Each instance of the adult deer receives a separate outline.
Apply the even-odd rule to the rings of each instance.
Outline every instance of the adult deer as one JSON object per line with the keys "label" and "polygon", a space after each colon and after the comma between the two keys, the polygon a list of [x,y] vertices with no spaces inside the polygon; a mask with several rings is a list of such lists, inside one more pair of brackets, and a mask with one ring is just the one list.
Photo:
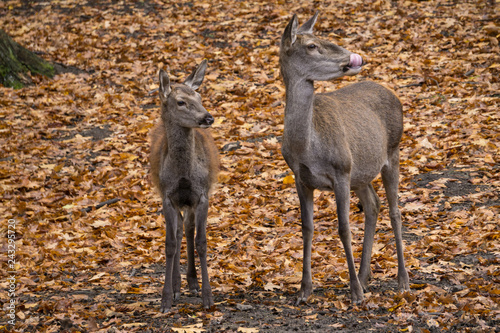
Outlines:
{"label": "adult deer", "polygon": [[[314,80],[324,81],[358,74],[363,64],[361,56],[332,43],[314,36],[312,32],[317,19],[318,13],[300,27],[295,14],[282,34],[280,49],[280,66],[286,89],[286,101],[282,153],[288,165],[293,171],[300,203],[303,240],[303,270],[302,281],[297,303],[305,302],[312,292],[311,261],[311,252],[313,232],[313,193],[315,189],[334,191],[337,205],[339,235],[347,257],[352,302],[358,303],[363,300],[363,289],[367,287],[371,272],[370,268],[371,254],[380,202],[371,182],[380,172],[388,199],[391,224],[395,235],[398,263],[398,282],[400,290],[409,290],[409,278],[405,268],[401,224],[401,216],[398,206],[399,160],[399,145],[403,130],[402,105],[394,93],[380,85],[372,82],[360,82],[329,93],[314,94]],[[359,275],[356,274],[351,242],[349,221],[350,190],[354,191],[360,199],[365,215],[365,231]]]}
{"label": "adult deer", "polygon": [[214,304],[208,274],[206,253],[207,249],[206,230],[209,191],[216,180],[219,166],[218,152],[211,135],[208,129],[215,120],[202,105],[200,95],[194,91],[202,84],[207,64],[205,59],[195,71],[181,84],[170,85],[169,77],[163,70],[159,71],[161,111],[161,122],[152,130],[150,159],[152,179],[161,196],[166,224],[166,241],[165,245],[166,261],[166,271],[160,311],[165,313],[170,311],[173,299],[177,300],[180,296],[181,277],[180,272],[180,251],[184,224],[187,244],[187,278],[189,289],[196,293],[199,289],[195,266],[194,251],[195,244],[200,259],[202,279],[202,298],[204,307],[209,308]]}

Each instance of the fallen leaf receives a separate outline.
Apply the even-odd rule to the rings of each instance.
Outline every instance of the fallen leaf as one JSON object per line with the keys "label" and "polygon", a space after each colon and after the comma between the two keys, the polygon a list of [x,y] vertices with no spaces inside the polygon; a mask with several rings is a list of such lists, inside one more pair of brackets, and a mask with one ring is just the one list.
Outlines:
{"label": "fallen leaf", "polygon": [[249,328],[239,327],[237,330],[237,332],[248,333],[258,333],[259,331],[259,329],[257,328]]}
{"label": "fallen leaf", "polygon": [[175,332],[184,333],[196,333],[205,332],[206,330],[202,328],[204,324],[200,323],[196,323],[198,324],[189,325],[181,327],[170,327],[172,328],[169,328]]}

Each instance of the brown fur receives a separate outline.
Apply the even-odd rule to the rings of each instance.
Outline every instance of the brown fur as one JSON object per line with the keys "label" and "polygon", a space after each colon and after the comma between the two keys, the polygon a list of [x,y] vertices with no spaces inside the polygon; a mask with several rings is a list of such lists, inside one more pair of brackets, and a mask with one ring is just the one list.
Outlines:
{"label": "brown fur", "polygon": [[195,91],[202,83],[207,63],[205,59],[183,84],[171,85],[168,76],[162,69],[159,73],[161,109],[161,121],[152,131],[150,160],[152,181],[162,198],[166,230],[165,248],[166,260],[166,271],[160,312],[170,312],[172,302],[180,297],[181,278],[180,267],[180,254],[183,232],[185,231],[187,247],[187,274],[188,286],[192,292],[197,292],[199,288],[196,271],[194,253],[196,248],[200,261],[202,280],[202,298],[204,307],[209,308],[214,305],[209,280],[207,264],[207,248],[206,229],[210,192],[216,181],[219,167],[218,151],[208,128],[215,121],[202,105],[201,96]]}
{"label": "brown fur", "polygon": [[[286,88],[286,101],[282,153],[288,165],[294,173],[300,203],[304,249],[302,282],[297,303],[305,302],[312,292],[311,256],[313,233],[314,189],[334,191],[337,205],[339,235],[344,247],[350,279],[351,297],[355,303],[361,302],[371,274],[370,262],[380,202],[371,182],[380,172],[386,190],[389,213],[395,236],[398,261],[398,285],[401,290],[409,290],[409,278],[405,267],[401,226],[401,216],[398,206],[399,156],[399,144],[403,129],[402,105],[393,92],[374,82],[360,82],[329,93],[314,94],[314,81],[327,81],[349,75],[355,75],[360,72],[362,63],[361,56],[352,53],[341,47],[312,35],[313,27],[317,18],[317,14],[299,28],[295,14],[285,29],[280,46],[280,68]],[[365,215],[365,233],[359,275],[356,274],[349,222],[349,199],[351,189],[359,196]]]}
{"label": "brown fur", "polygon": [[[203,156],[203,160],[209,160],[207,165],[209,172],[209,183],[210,193],[216,183],[220,166],[218,151],[210,131],[209,129],[195,128],[196,147],[197,156]],[[161,166],[162,158],[168,155],[168,143],[165,126],[162,120],[153,128],[151,134],[151,149],[150,154],[151,176],[152,182],[155,188],[163,199],[163,195],[160,190],[160,180],[159,176]]]}

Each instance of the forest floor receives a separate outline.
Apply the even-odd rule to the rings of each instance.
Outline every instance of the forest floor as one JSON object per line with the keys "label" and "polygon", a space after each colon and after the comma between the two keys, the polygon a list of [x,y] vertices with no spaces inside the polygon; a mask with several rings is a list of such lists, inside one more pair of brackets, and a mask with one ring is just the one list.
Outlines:
{"label": "forest floor", "polygon": [[[2,233],[0,283],[0,332],[475,332],[499,332],[500,322],[500,202],[499,123],[500,31],[497,1],[327,1],[310,3],[231,1],[33,1],[9,0],[0,2],[0,26],[17,42],[60,67],[54,80],[33,76],[34,85],[17,90],[0,87],[0,229]],[[382,201],[372,260],[372,279],[363,303],[355,306],[350,300],[347,267],[337,228],[334,194],[316,191],[312,264],[314,291],[306,305],[293,305],[301,281],[302,257],[299,205],[292,174],[280,153],[284,111],[284,87],[279,72],[279,38],[294,12],[304,22],[317,10],[321,11],[314,33],[360,55],[367,61],[360,75],[331,82],[316,82],[317,92],[330,91],[358,81],[371,80],[392,88],[403,102],[405,129],[401,145],[400,201],[406,257],[411,292],[398,293],[395,247],[381,179],[376,179],[373,184]],[[158,68],[167,68],[172,82],[182,82],[201,60],[208,59],[207,75],[199,91],[204,105],[216,120],[211,131],[222,155],[219,184],[211,197],[207,231],[209,272],[215,305],[209,312],[202,309],[200,295],[190,295],[183,280],[181,298],[166,315],[159,312],[164,275],[164,224],[159,197],[152,188],[149,176],[149,132],[159,118]],[[350,215],[353,249],[357,266],[360,260],[364,225],[357,198],[352,195]],[[184,243],[181,264],[186,262]]]}

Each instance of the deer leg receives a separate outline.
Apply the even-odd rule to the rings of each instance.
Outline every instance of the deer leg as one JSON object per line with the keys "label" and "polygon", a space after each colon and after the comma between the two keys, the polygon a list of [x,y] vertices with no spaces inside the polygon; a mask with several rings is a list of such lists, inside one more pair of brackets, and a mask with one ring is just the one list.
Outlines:
{"label": "deer leg", "polygon": [[314,231],[313,218],[313,211],[314,207],[313,196],[313,189],[306,188],[301,182],[299,178],[295,181],[300,203],[302,227],[303,245],[303,267],[301,287],[296,303],[297,306],[302,302],[306,302],[308,298],[311,294],[313,289],[312,285],[311,262],[312,240]]}
{"label": "deer leg", "polygon": [[365,225],[363,247],[362,255],[358,278],[364,290],[366,291],[371,274],[370,265],[375,232],[380,206],[380,201],[371,183],[368,185],[355,191],[361,202],[365,216]]}
{"label": "deer leg", "polygon": [[363,299],[363,289],[358,279],[356,272],[351,242],[351,235],[349,221],[350,187],[348,177],[343,176],[341,177],[337,177],[334,182],[334,190],[337,207],[339,235],[345,251],[349,274],[350,281],[351,297],[353,303],[360,303]]}
{"label": "deer leg", "polygon": [[209,280],[208,270],[207,265],[207,246],[206,231],[208,211],[208,200],[206,196],[202,196],[196,208],[196,218],[195,216],[196,231],[195,242],[200,261],[202,280],[202,296],[203,304],[204,308],[209,308],[214,305],[211,288]]}
{"label": "deer leg", "polygon": [[178,221],[179,213],[173,206],[168,198],[163,199],[163,213],[165,217],[166,225],[166,238],[165,243],[166,265],[165,280],[162,294],[162,298],[160,311],[163,313],[169,312],[172,306],[173,292],[172,280],[175,257],[177,249],[177,244],[178,240],[176,235],[177,231],[177,224],[181,222]]}
{"label": "deer leg", "polygon": [[388,163],[382,170],[382,178],[386,193],[389,209],[390,218],[395,237],[398,265],[398,286],[399,290],[409,290],[409,280],[408,273],[405,267],[404,256],[404,247],[402,237],[402,229],[401,214],[398,205],[399,168],[399,152],[397,149]]}
{"label": "deer leg", "polygon": [[186,213],[185,224],[185,228],[187,247],[187,278],[189,289],[191,293],[197,293],[199,290],[199,284],[197,278],[196,270],[195,265],[195,248],[194,244],[195,228],[195,214],[190,208]]}
{"label": "deer leg", "polygon": [[177,245],[175,254],[173,267],[172,276],[173,299],[177,301],[180,297],[181,282],[180,265],[180,255],[182,242],[183,230],[183,217],[179,210],[177,220],[178,221],[177,226],[176,238],[177,242],[176,243]]}

